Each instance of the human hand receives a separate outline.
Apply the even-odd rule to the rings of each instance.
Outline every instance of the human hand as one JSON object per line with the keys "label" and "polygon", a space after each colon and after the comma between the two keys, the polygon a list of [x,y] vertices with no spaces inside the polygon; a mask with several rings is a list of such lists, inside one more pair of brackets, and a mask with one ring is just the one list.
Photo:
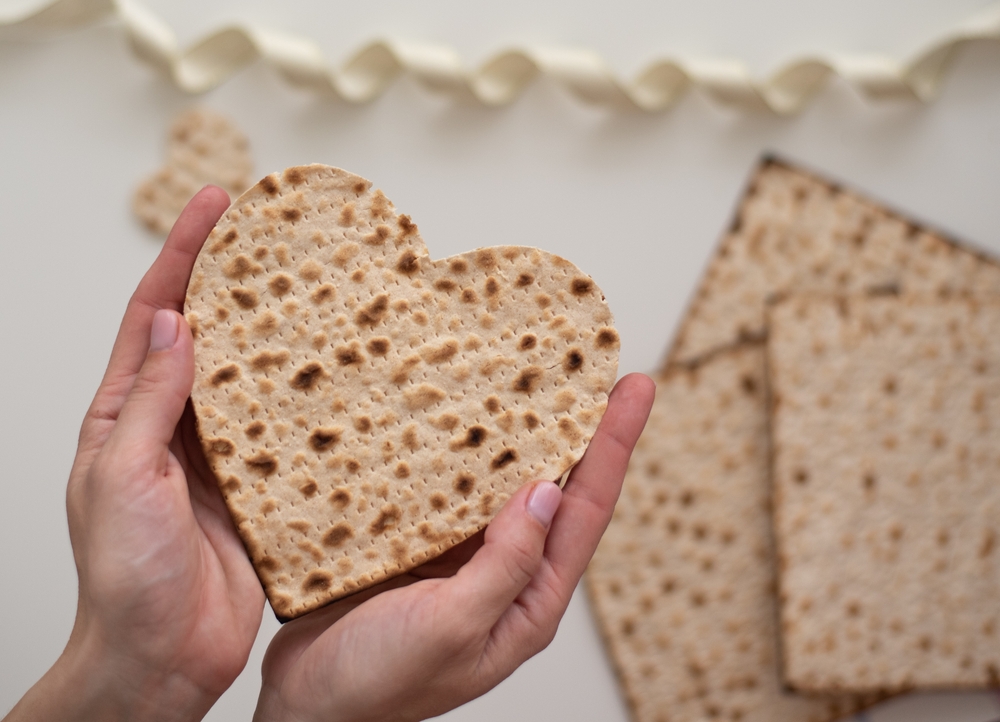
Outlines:
{"label": "human hand", "polygon": [[79,600],[73,632],[61,658],[13,710],[7,720],[72,720],[79,719],[180,720],[200,719],[243,669],[260,624],[264,595],[200,448],[189,398],[194,372],[193,343],[189,327],[180,314],[193,262],[207,235],[230,201],[220,188],[208,187],[194,197],[177,221],[155,263],[145,275],[129,303],[103,381],[84,420],[67,490],[69,530],[79,577]]}
{"label": "human hand", "polygon": [[571,473],[563,492],[551,481],[528,485],[513,496],[485,531],[435,561],[360,594],[341,600],[285,625],[272,640],[263,663],[263,682],[255,722],[405,721],[426,719],[454,708],[488,691],[551,641],[572,594],[611,517],[631,452],[648,416],[655,389],[650,379],[637,374],[624,377],[612,392],[606,412],[583,458]]}

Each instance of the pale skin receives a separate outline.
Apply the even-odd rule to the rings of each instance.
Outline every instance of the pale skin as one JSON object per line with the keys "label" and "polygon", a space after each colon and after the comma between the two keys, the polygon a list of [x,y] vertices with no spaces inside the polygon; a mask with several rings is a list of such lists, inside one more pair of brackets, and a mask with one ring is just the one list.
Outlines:
{"label": "pale skin", "polygon": [[[192,199],[130,301],[104,379],[84,420],[66,494],[70,536],[79,577],[79,601],[73,630],[63,654],[5,718],[6,722],[96,720],[200,720],[244,668],[263,615],[264,596],[198,444],[189,396],[193,380],[193,341],[180,313],[194,257],[230,200],[223,190],[208,186]],[[653,383],[636,374],[623,377],[612,393],[604,420],[563,490],[547,481],[526,485],[511,498],[487,529],[433,562],[375,588],[333,604],[283,626],[267,648],[255,721],[419,720],[448,711],[486,692],[551,641],[576,585],[611,516],[629,458],[652,404]]]}

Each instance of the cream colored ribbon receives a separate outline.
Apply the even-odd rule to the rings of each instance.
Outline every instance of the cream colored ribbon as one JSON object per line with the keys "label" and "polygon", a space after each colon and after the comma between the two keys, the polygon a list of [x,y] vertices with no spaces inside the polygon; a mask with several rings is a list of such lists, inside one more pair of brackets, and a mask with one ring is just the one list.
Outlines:
{"label": "cream colored ribbon", "polygon": [[764,108],[779,114],[793,114],[803,109],[833,75],[838,76],[867,98],[913,98],[926,102],[936,98],[951,60],[966,43],[983,40],[1000,41],[1000,2],[990,5],[904,62],[882,55],[838,55],[805,57],[792,61],[764,80],[755,79],[742,61],[718,59],[655,60],[630,82],[621,82],[601,56],[586,49],[524,48],[501,51],[476,70],[468,70],[455,50],[445,46],[385,40],[374,41],[362,47],[339,69],[330,67],[317,44],[306,38],[246,25],[235,25],[216,30],[185,50],[180,49],[176,34],[164,21],[133,0],[57,0],[19,17],[0,18],[0,39],[74,28],[108,19],[119,21],[136,55],[163,71],[179,88],[194,94],[212,89],[249,64],[262,59],[291,84],[361,104],[377,97],[404,72],[427,88],[491,106],[509,105],[539,75],[548,76],[585,103],[657,111],[672,107],[689,89],[696,88],[722,104],[743,109]]}

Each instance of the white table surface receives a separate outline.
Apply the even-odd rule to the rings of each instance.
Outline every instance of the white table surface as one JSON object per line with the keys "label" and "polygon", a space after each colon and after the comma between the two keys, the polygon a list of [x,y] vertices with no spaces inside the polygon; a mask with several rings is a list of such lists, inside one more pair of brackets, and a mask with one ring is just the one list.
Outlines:
{"label": "white table surface", "polygon": [[[161,245],[130,216],[130,195],[137,181],[160,165],[166,128],[174,115],[197,101],[230,115],[251,138],[258,174],[313,160],[338,165],[374,179],[401,211],[412,215],[436,257],[499,243],[534,244],[568,257],[594,276],[611,302],[623,340],[621,372],[655,369],[754,161],[766,150],[806,163],[962,238],[1000,253],[1000,45],[978,44],[959,56],[936,104],[869,103],[835,80],[801,116],[786,118],[722,109],[695,92],[665,115],[615,112],[585,107],[547,80],[538,81],[512,106],[498,110],[454,103],[401,80],[375,103],[357,107],[290,89],[264,67],[254,66],[200,99],[184,95],[132,56],[113,22],[42,40],[0,43],[0,460],[0,714],[7,710],[59,655],[72,625],[77,586],[65,522],[64,487],[80,421],[103,370],[127,297]],[[900,58],[985,4],[979,0],[808,0],[666,2],[531,0],[479,3],[390,0],[368,3],[157,0],[147,5],[167,20],[185,44],[229,21],[246,20],[311,37],[336,64],[367,40],[383,35],[451,44],[473,66],[496,51],[518,43],[586,46],[600,51],[624,78],[654,58],[679,53],[743,58],[760,75],[805,51],[883,51]],[[628,720],[582,594],[577,594],[553,644],[491,693],[445,716],[447,720]],[[909,696],[868,713],[873,722],[982,722],[1000,717],[1000,696],[983,694]],[[247,670],[207,717],[213,721],[249,719],[256,699],[261,654],[278,625],[267,615]],[[31,7],[35,2],[0,0],[0,15]]]}

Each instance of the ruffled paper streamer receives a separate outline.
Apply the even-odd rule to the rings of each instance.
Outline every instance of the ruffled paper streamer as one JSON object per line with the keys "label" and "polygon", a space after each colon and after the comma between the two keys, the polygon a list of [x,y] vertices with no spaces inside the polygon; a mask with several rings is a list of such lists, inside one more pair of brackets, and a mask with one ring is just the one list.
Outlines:
{"label": "ruffled paper streamer", "polygon": [[385,40],[374,41],[360,48],[339,70],[329,64],[317,44],[306,38],[248,25],[232,25],[211,33],[185,50],[180,49],[176,34],[164,21],[133,0],[57,0],[13,19],[0,18],[0,38],[73,28],[112,19],[122,27],[136,55],[158,68],[182,90],[200,94],[217,86],[254,61],[262,60],[292,85],[360,104],[375,99],[404,73],[428,89],[490,106],[511,104],[540,74],[551,78],[584,103],[617,108],[628,107],[657,112],[673,106],[688,90],[697,89],[724,105],[744,109],[767,109],[783,116],[800,112],[834,75],[839,77],[868,99],[906,98],[929,102],[938,95],[951,60],[969,42],[1000,39],[1000,3],[993,4],[927,46],[907,62],[880,55],[836,55],[798,58],[763,80],[755,79],[743,62],[721,59],[654,60],[630,82],[619,80],[600,54],[584,49],[528,48],[501,51],[476,70],[467,69],[456,51],[446,46]]}

